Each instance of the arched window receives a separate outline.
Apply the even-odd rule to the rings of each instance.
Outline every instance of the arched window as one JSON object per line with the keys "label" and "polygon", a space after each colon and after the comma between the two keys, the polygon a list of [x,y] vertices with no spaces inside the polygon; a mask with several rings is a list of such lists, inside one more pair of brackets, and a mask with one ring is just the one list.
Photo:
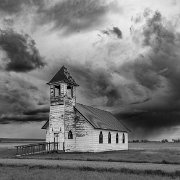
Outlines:
{"label": "arched window", "polygon": [[99,144],[103,143],[103,137],[102,130],[99,135]]}
{"label": "arched window", "polygon": [[125,136],[123,132],[122,143],[125,143]]}
{"label": "arched window", "polygon": [[73,139],[73,135],[71,129],[68,133],[68,139]]}
{"label": "arched window", "polygon": [[111,144],[111,133],[109,131],[108,136],[108,143]]}
{"label": "arched window", "polygon": [[116,143],[119,143],[119,136],[117,132],[116,137]]}

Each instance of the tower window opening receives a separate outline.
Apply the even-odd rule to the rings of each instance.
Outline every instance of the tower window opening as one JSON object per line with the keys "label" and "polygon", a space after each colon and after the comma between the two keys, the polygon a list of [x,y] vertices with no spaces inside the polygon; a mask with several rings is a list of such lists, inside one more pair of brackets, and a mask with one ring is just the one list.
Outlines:
{"label": "tower window opening", "polygon": [[60,85],[56,85],[54,86],[55,92],[55,97],[60,96]]}
{"label": "tower window opening", "polygon": [[68,85],[67,88],[67,96],[71,98],[73,97],[73,87]]}

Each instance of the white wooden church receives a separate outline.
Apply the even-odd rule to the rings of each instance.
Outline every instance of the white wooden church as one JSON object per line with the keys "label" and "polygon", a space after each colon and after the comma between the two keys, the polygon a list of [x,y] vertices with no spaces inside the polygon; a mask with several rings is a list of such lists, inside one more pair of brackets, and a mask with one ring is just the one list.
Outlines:
{"label": "white wooden church", "polygon": [[46,142],[58,142],[59,146],[58,149],[63,150],[66,152],[70,151],[93,152],[105,151],[124,150],[128,150],[128,129],[118,120],[109,112],[85,105],[76,102],[76,88],[79,86],[71,76],[65,67],[63,66],[47,84],[50,86],[50,110],[49,119],[44,125],[41,129],[46,129]]}

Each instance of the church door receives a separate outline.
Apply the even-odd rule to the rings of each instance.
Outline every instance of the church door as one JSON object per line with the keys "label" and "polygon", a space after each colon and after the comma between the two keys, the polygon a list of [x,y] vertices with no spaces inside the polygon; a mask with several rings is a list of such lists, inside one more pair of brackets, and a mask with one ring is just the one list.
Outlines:
{"label": "church door", "polygon": [[54,150],[59,150],[59,133],[54,133]]}

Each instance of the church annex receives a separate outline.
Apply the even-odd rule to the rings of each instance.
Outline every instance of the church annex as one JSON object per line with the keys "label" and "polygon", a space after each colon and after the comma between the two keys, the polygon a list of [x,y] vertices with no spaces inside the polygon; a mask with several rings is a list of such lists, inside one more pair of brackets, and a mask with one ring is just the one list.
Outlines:
{"label": "church annex", "polygon": [[71,76],[65,67],[63,66],[47,84],[50,86],[50,110],[49,119],[44,125],[41,129],[46,129],[46,142],[58,142],[58,149],[66,152],[70,151],[93,152],[107,151],[122,150],[128,150],[128,129],[108,111],[101,110],[93,107],[77,103],[76,100],[76,91],[79,85],[75,81]]}

